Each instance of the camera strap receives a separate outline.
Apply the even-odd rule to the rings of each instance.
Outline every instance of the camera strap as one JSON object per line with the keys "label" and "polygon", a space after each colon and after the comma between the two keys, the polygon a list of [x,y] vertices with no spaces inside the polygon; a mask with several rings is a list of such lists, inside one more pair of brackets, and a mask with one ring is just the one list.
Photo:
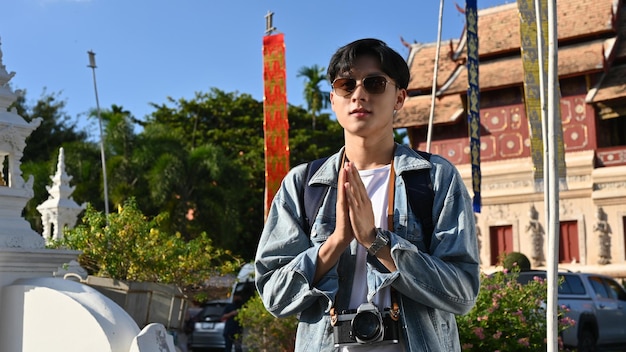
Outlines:
{"label": "camera strap", "polygon": [[[390,164],[388,191],[387,218],[387,227],[389,231],[393,231],[394,227],[393,219],[393,215],[395,195],[395,173],[393,159],[393,153]],[[390,287],[391,301],[391,305],[389,313],[390,318],[395,321],[399,321],[400,310],[397,298],[397,291],[392,287]],[[338,320],[339,315],[334,305],[330,310],[331,325],[335,326]],[[346,157],[344,152],[342,156],[341,167],[345,164]],[[394,155],[396,147],[394,144]]]}

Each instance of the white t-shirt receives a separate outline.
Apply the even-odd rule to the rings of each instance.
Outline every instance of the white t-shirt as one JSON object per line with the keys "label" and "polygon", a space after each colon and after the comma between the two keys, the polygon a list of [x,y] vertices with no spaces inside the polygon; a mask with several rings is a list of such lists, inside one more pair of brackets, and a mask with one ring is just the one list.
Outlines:
{"label": "white t-shirt", "polygon": [[[359,173],[372,203],[375,221],[375,226],[382,229],[388,229],[387,222],[388,196],[390,164],[376,169],[360,170]],[[367,283],[366,272],[367,248],[357,244],[356,263],[349,309],[356,309],[360,305],[367,302]],[[401,344],[383,344],[381,345],[372,345],[344,346],[339,350],[342,352],[358,352],[372,351],[381,352],[400,352],[404,350]],[[391,306],[391,296],[389,286],[375,294],[372,302],[378,307],[380,311]]]}

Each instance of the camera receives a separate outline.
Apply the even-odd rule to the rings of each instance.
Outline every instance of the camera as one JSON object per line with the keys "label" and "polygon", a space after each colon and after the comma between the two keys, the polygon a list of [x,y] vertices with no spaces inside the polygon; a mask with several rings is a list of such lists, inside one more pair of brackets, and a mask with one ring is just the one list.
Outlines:
{"label": "camera", "polygon": [[382,315],[376,306],[370,303],[364,303],[359,306],[356,311],[352,310],[343,312],[337,315],[333,330],[334,343],[335,347],[350,345],[355,345],[370,344],[382,342],[389,343],[399,343],[399,325],[398,321],[391,318],[388,309]]}

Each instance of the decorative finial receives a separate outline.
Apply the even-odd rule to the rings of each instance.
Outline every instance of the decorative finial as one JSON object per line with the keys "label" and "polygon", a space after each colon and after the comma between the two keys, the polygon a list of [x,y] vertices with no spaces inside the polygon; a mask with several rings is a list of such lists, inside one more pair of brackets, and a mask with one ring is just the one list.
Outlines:
{"label": "decorative finial", "polygon": [[273,25],[273,17],[274,13],[270,11],[267,11],[269,12],[265,15],[266,23],[266,29],[265,31],[266,35],[271,35],[276,29]]}
{"label": "decorative finial", "polygon": [[[15,72],[8,72],[5,66],[2,61],[3,53],[0,47],[0,111],[6,111],[11,104],[15,101],[17,97],[16,93],[19,93],[19,91],[13,92],[7,83],[15,76]],[[0,45],[1,47],[1,40]]]}
{"label": "decorative finial", "polygon": [[1,86],[7,83],[15,74],[15,72],[7,72],[5,66],[2,62],[3,53],[1,49],[1,43],[2,45],[1,38],[0,39],[0,86]]}
{"label": "decorative finial", "polygon": [[95,54],[91,49],[89,52],[88,50],[89,61],[89,65],[86,66],[94,69],[98,66],[96,66],[95,58]]}

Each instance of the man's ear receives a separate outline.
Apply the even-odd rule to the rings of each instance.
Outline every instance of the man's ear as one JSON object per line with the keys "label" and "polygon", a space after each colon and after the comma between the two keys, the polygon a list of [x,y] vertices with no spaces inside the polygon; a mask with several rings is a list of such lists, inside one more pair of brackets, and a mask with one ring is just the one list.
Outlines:
{"label": "man's ear", "polygon": [[405,100],[407,96],[407,92],[406,89],[400,89],[397,95],[397,100],[395,105],[394,106],[394,110],[399,110],[403,107]]}

